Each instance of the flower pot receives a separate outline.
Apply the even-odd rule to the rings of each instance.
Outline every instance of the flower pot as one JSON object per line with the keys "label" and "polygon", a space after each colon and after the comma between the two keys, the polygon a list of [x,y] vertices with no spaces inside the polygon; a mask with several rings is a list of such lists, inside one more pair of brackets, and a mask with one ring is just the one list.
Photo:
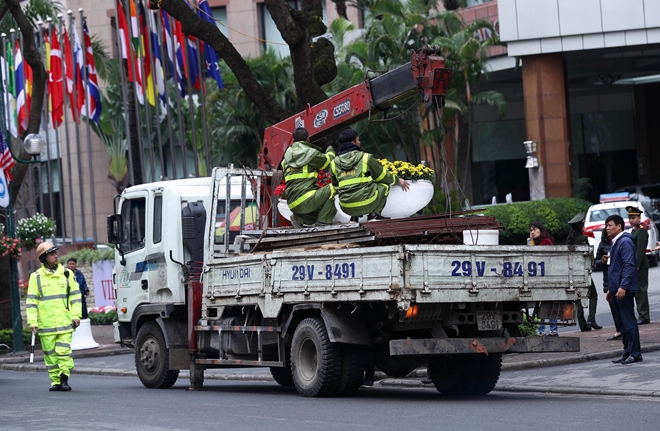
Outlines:
{"label": "flower pot", "polygon": [[387,202],[382,212],[382,216],[394,219],[408,217],[416,213],[426,207],[433,197],[434,193],[434,188],[433,183],[427,180],[418,180],[414,181],[410,181],[410,186],[409,190],[404,192],[400,186],[396,185],[391,187]]}

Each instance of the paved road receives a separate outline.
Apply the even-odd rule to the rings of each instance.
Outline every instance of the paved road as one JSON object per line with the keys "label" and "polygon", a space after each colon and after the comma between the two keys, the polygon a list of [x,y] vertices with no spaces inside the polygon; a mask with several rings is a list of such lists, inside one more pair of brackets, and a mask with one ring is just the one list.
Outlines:
{"label": "paved road", "polygon": [[[660,266],[649,269],[649,301],[651,313],[650,314],[652,321],[660,320]],[[614,326],[610,310],[609,305],[605,299],[605,295],[602,290],[602,271],[592,273],[592,277],[596,286],[596,289],[599,294],[596,318],[597,323],[602,326]],[[580,330],[576,325],[571,327],[559,328],[559,332],[564,333]],[[589,312],[585,310],[585,319]]]}
{"label": "paved road", "polygon": [[660,405],[657,398],[610,397],[606,399],[581,395],[547,395],[495,392],[483,397],[442,397],[433,389],[390,388],[378,387],[360,391],[356,397],[316,399],[302,398],[292,389],[281,388],[273,383],[210,381],[206,392],[187,392],[185,382],[179,382],[171,390],[151,390],[143,388],[136,377],[113,377],[74,375],[71,380],[74,391],[66,393],[48,393],[48,379],[45,373],[21,372],[0,370],[0,392],[3,398],[0,413],[0,428],[5,431],[110,430],[136,431],[221,430],[237,431],[262,429],[271,431],[314,430],[326,431],[403,430],[504,429],[511,431],[538,429],[579,429],[583,431],[600,431],[612,429],[652,429],[657,420]]}

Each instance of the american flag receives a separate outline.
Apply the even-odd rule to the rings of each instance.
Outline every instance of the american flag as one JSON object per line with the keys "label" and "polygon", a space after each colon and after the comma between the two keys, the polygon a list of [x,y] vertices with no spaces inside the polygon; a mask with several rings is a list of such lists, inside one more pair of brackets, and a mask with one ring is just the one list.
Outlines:
{"label": "american flag", "polygon": [[4,137],[3,133],[0,133],[0,167],[4,172],[8,184],[12,179],[11,170],[15,163],[14,159],[9,149]]}

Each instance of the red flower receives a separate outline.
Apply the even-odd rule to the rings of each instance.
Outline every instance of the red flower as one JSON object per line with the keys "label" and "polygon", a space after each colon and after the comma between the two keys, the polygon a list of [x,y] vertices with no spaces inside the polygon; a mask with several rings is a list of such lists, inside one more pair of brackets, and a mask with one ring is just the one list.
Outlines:
{"label": "red flower", "polygon": [[286,185],[284,181],[283,181],[275,188],[274,193],[276,195],[279,197],[282,197],[286,189]]}

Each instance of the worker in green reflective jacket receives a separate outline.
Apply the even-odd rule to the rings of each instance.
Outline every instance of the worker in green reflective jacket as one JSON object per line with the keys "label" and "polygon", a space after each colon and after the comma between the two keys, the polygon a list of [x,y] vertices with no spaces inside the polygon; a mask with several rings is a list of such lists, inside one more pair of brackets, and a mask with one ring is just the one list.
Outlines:
{"label": "worker in green reflective jacket", "polygon": [[310,143],[309,135],[306,129],[301,127],[294,130],[293,137],[295,142],[285,151],[282,163],[286,188],[284,194],[289,208],[292,212],[291,222],[294,227],[326,225],[331,224],[336,214],[336,208],[334,204],[334,188],[330,185],[320,188],[317,182],[319,170],[327,169],[335,155],[334,149],[329,145],[325,153],[321,153],[321,148]]}
{"label": "worker in green reflective jacket", "polygon": [[49,242],[43,242],[37,249],[37,256],[43,265],[30,275],[26,304],[27,321],[33,333],[38,333],[40,338],[44,356],[44,360],[51,382],[50,391],[70,391],[72,387],[67,383],[74,364],[71,347],[73,330],[79,325],[82,312],[82,306],[81,293],[73,273],[58,263],[57,247]]}
{"label": "worker in green reflective jacket", "polygon": [[373,155],[362,151],[359,137],[356,131],[349,128],[342,131],[339,137],[340,146],[337,157],[331,162],[332,178],[332,183],[338,194],[341,209],[353,219],[365,215],[369,215],[368,219],[383,219],[381,213],[386,203],[390,187],[398,184],[406,192],[409,188],[409,183],[393,174],[389,173],[385,168]]}

